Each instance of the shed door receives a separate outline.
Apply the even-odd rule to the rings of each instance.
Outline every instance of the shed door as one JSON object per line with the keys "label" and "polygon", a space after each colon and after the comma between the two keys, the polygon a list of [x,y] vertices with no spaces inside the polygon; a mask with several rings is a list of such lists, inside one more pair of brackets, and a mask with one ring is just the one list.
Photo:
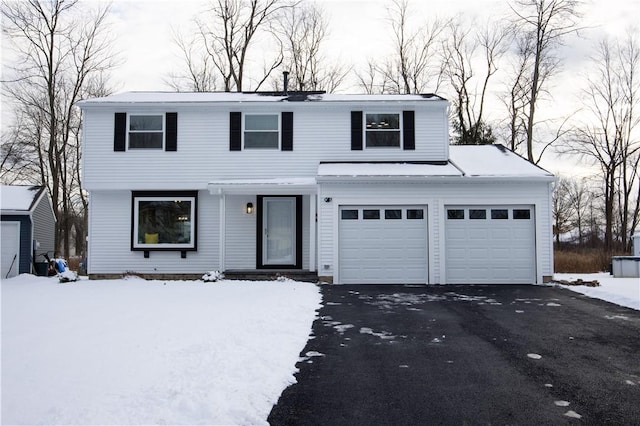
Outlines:
{"label": "shed door", "polygon": [[3,279],[13,277],[19,275],[19,266],[20,260],[19,256],[20,242],[20,223],[18,222],[6,221],[1,223],[1,231],[0,235],[2,236],[1,247],[1,278]]}
{"label": "shed door", "polygon": [[445,257],[447,283],[459,284],[474,283],[536,283],[535,240],[535,222],[533,206],[502,206],[446,206],[445,211],[446,246]]}
{"label": "shed door", "polygon": [[339,210],[339,282],[346,284],[414,284],[427,282],[427,206],[389,206],[341,206]]}

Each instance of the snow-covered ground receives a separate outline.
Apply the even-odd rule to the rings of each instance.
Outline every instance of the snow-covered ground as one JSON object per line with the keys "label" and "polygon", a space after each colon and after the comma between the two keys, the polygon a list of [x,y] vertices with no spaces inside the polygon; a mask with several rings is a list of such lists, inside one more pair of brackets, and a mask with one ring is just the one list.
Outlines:
{"label": "snow-covered ground", "polygon": [[638,310],[640,310],[640,278],[615,278],[608,273],[582,274],[565,273],[561,274],[558,273],[553,275],[555,280],[559,280],[574,281],[578,279],[585,281],[589,281],[598,280],[600,287],[574,286],[573,285],[567,286],[563,285],[562,287],[587,295],[587,296],[604,300],[623,306]]}
{"label": "snow-covered ground", "polygon": [[[210,283],[183,281],[145,281],[138,278],[59,284],[57,279],[23,275],[1,282],[2,325],[1,424],[63,424],[67,425],[118,424],[266,424],[266,418],[283,390],[295,381],[296,364],[309,336],[321,302],[318,286],[292,281],[259,282],[225,281]],[[563,286],[574,291],[640,310],[640,280],[615,278],[607,274],[555,274],[556,280],[599,280],[601,287]]]}
{"label": "snow-covered ground", "polygon": [[294,382],[295,365],[308,339],[321,302],[320,290],[313,284],[290,281],[258,282],[224,281],[213,283],[178,281],[146,281],[139,279],[93,281],[59,284],[57,279],[22,275],[1,283],[2,325],[1,424],[89,425],[94,424],[266,424],[266,418],[283,390]]}

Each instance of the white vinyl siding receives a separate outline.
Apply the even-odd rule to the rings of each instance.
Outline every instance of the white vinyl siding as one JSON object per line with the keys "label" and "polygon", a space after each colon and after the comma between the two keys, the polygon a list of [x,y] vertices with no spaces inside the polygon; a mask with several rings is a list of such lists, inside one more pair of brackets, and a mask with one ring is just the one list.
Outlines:
{"label": "white vinyl siding", "polygon": [[[217,179],[232,178],[306,177],[315,176],[320,161],[400,161],[423,160],[444,161],[448,160],[448,128],[446,124],[446,104],[439,102],[406,105],[401,108],[415,111],[415,150],[390,149],[351,150],[351,121],[350,112],[359,107],[336,103],[329,105],[290,102],[285,105],[269,104],[269,109],[278,114],[285,110],[293,112],[293,151],[259,149],[230,152],[229,147],[229,105],[213,106],[187,106],[171,105],[170,109],[178,113],[178,149],[175,153],[158,150],[134,150],[123,152],[113,152],[114,124],[114,112],[122,112],[122,108],[87,108],[84,112],[84,183],[88,190],[104,190],[118,188],[133,190],[168,190],[189,188],[204,189],[207,182]],[[139,107],[126,112],[133,114],[165,113],[168,107]],[[242,113],[264,113],[265,105],[242,104]],[[365,106],[359,106],[361,110],[377,112]]]}
{"label": "white vinyl siding", "polygon": [[89,219],[91,224],[100,224],[90,227],[88,273],[93,274],[115,274],[129,272],[136,272],[146,274],[203,274],[208,271],[219,269],[219,242],[218,198],[210,195],[207,191],[200,191],[198,195],[198,244],[197,251],[188,251],[186,259],[182,259],[179,251],[150,251],[150,258],[144,258],[143,251],[131,251],[131,191],[93,191],[90,198]]}
{"label": "white vinyl siding", "polygon": [[[256,241],[257,237],[256,224],[256,218],[257,214],[255,207],[257,204],[256,197],[245,195],[225,195],[225,261],[224,270],[250,270],[256,268]],[[246,213],[246,205],[250,201],[254,206],[254,211],[251,215]]]}

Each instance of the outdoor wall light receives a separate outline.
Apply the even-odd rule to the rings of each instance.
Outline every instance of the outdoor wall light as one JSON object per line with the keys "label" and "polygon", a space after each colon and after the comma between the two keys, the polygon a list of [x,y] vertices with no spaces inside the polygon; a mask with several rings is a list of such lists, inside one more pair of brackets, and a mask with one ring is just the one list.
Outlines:
{"label": "outdoor wall light", "polygon": [[324,197],[324,202],[328,203],[332,201],[332,198],[330,197],[326,197],[325,199]]}
{"label": "outdoor wall light", "polygon": [[250,202],[246,204],[246,213],[249,214],[253,214],[254,208],[253,204]]}

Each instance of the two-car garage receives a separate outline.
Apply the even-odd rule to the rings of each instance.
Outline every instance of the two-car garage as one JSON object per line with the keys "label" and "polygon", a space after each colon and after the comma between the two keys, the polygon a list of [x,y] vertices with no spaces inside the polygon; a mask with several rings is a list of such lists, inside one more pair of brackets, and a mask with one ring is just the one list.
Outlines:
{"label": "two-car garage", "polygon": [[[444,240],[439,247],[444,256],[444,283],[454,284],[509,283],[536,283],[535,238],[535,208],[531,205],[446,205],[439,222],[444,228]],[[338,245],[339,281],[344,284],[408,284],[429,283],[429,233],[427,217],[428,205],[394,205],[370,206],[345,205],[339,207]]]}

